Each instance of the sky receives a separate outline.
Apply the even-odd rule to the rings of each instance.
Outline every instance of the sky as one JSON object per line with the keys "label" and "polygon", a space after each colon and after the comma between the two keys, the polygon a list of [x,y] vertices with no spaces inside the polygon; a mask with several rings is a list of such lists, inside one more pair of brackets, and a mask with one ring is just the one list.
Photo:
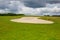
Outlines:
{"label": "sky", "polygon": [[20,13],[27,15],[60,15],[60,0],[0,0],[0,13],[6,13],[10,12],[17,13],[22,14]]}

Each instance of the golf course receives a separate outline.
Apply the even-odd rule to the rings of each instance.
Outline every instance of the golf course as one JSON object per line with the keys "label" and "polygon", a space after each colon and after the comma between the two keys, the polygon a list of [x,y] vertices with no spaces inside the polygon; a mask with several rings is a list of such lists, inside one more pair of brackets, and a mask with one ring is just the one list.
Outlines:
{"label": "golf course", "polygon": [[24,16],[0,16],[0,40],[60,40],[60,17],[43,17],[45,16],[38,18],[41,19],[51,21],[55,22],[52,24],[40,24],[26,23],[21,23],[9,21],[12,19],[17,19],[22,17]]}

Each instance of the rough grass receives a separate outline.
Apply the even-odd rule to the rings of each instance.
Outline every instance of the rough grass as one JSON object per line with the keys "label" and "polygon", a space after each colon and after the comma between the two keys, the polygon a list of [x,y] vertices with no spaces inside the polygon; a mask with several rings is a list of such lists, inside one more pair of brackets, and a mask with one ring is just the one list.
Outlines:
{"label": "rough grass", "polygon": [[12,22],[9,20],[16,18],[20,18],[20,16],[0,16],[0,40],[60,40],[60,17],[41,17],[42,19],[54,21],[56,23],[52,24],[32,24],[20,23]]}

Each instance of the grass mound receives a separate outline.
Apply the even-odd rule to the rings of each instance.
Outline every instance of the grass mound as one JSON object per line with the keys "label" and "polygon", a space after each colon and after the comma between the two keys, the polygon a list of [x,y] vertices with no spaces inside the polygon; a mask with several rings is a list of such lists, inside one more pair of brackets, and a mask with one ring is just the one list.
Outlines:
{"label": "grass mound", "polygon": [[54,24],[47,24],[49,25],[45,24],[35,24],[21,23],[17,23],[9,21],[12,19],[19,18],[22,16],[12,16],[14,17],[10,16],[0,16],[0,40],[60,40],[60,17],[39,17],[46,20],[51,20],[55,22]]}

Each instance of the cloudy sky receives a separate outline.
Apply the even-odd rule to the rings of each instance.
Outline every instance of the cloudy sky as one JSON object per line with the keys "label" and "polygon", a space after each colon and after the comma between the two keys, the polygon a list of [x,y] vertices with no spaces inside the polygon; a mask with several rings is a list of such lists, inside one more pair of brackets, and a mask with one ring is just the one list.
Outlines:
{"label": "cloudy sky", "polygon": [[59,16],[60,12],[60,5],[59,7],[60,3],[60,0],[0,0],[0,13],[12,12],[15,13],[22,13],[28,15],[45,15],[50,14],[50,15],[58,13]]}

